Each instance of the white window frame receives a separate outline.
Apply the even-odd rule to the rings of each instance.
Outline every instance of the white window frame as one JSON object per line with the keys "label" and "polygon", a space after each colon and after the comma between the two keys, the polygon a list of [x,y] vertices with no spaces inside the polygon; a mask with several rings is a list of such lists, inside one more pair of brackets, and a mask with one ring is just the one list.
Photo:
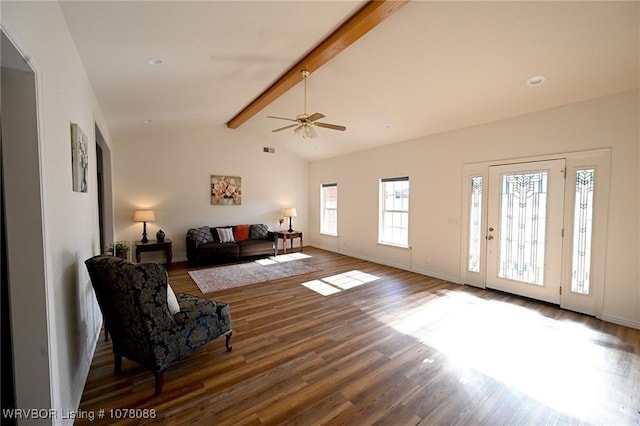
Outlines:
{"label": "white window frame", "polygon": [[[326,235],[334,236],[338,236],[338,187],[337,183],[325,183],[321,185],[321,189],[320,194],[321,198],[320,203],[321,207],[320,218],[320,233]],[[335,188],[336,192],[336,203],[335,207],[327,207],[327,188]],[[328,220],[329,212],[334,212],[335,216],[335,232],[331,231]]]}
{"label": "white window frame", "polygon": [[[404,177],[381,178],[379,182],[379,222],[378,243],[381,244],[394,246],[398,247],[409,248],[409,201],[410,197],[409,188],[409,176],[402,176]],[[387,193],[387,185],[395,185],[399,182],[407,182],[407,200],[405,208],[401,208],[387,209],[385,201]],[[398,218],[397,214],[402,216],[401,223],[406,223],[406,227],[398,226],[394,223],[385,223],[385,219],[389,213]],[[386,237],[395,230],[399,230],[406,229],[404,239],[400,240]]]}

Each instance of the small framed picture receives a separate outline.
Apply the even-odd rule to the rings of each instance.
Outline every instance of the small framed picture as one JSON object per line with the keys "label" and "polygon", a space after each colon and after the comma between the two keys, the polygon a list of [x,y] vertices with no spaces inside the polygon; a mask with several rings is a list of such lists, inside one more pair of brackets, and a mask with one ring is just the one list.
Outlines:
{"label": "small framed picture", "polygon": [[89,159],[88,152],[88,138],[77,123],[71,123],[71,137],[72,159],[72,167],[73,191],[86,193],[88,190],[88,163]]}
{"label": "small framed picture", "polygon": [[242,188],[241,177],[221,175],[211,175],[211,205],[241,205],[242,199]]}

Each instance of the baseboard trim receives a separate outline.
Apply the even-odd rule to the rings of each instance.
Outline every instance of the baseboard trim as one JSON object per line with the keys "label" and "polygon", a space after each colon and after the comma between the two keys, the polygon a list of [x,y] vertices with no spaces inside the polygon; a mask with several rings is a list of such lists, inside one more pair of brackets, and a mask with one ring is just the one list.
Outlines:
{"label": "baseboard trim", "polygon": [[[76,383],[72,385],[73,404],[76,412],[78,411],[89,374],[95,353],[101,333],[103,321],[99,320],[96,328],[92,334],[92,340],[87,347],[88,350],[77,369],[81,371],[80,372],[77,377]],[[72,426],[74,423],[74,419],[70,417],[64,417],[59,424]],[[66,407],[59,410],[66,412],[67,408]]]}
{"label": "baseboard trim", "polygon": [[598,318],[604,321],[616,324],[625,326],[636,329],[640,329],[640,322],[636,321],[629,321],[629,320],[610,315],[604,314],[598,317]]}
{"label": "baseboard trim", "polygon": [[455,277],[441,274],[431,271],[418,268],[414,268],[409,270],[417,273],[427,276],[439,279],[456,284],[464,285],[463,284],[459,277]]}
{"label": "baseboard trim", "polygon": [[344,255],[378,264],[379,264],[403,270],[438,279],[457,284],[462,284],[461,280],[457,277],[450,276],[437,273],[419,268],[412,268],[405,265],[389,262],[385,260],[361,255],[360,254],[348,251],[338,251],[334,249],[320,245],[312,244],[310,246],[320,249]]}

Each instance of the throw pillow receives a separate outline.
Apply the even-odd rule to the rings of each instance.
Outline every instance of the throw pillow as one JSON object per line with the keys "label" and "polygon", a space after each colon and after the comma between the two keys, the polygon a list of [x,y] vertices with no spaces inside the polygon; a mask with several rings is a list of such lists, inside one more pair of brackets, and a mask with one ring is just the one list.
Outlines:
{"label": "throw pillow", "polygon": [[255,225],[251,225],[250,228],[250,238],[253,239],[266,239],[268,236],[268,226],[264,224],[257,224]]}
{"label": "throw pillow", "polygon": [[236,242],[233,235],[232,228],[217,228],[218,235],[221,243],[232,243]]}
{"label": "throw pillow", "polygon": [[234,233],[234,235],[236,242],[240,242],[248,239],[249,235],[250,225],[236,225]]}
{"label": "throw pillow", "polygon": [[214,240],[209,227],[207,225],[202,227],[189,229],[187,235],[193,238],[196,242],[196,246],[203,244],[214,242]]}
{"label": "throw pillow", "polygon": [[169,311],[170,311],[172,315],[174,315],[179,312],[180,312],[180,307],[176,296],[168,282],[167,285],[167,300]]}

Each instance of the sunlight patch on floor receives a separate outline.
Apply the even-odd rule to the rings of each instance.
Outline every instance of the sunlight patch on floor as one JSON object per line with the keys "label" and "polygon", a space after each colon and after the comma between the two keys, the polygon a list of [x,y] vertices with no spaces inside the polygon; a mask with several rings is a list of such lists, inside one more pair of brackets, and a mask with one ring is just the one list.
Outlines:
{"label": "sunlight patch on floor", "polygon": [[324,296],[328,296],[332,294],[339,293],[341,290],[333,286],[323,282],[322,280],[314,280],[302,283],[303,286],[320,294]]}
{"label": "sunlight patch on floor", "polygon": [[312,256],[299,252],[287,254],[269,257],[270,258],[259,259],[255,261],[255,262],[265,266],[280,263],[296,260],[311,258]]}
{"label": "sunlight patch on floor", "polygon": [[302,283],[302,285],[324,296],[326,296],[363,285],[379,279],[379,277],[357,270],[353,270],[344,273]]}
{"label": "sunlight patch on floor", "polygon": [[[443,353],[460,371],[461,381],[472,387],[475,380],[485,380],[476,373],[483,374],[519,391],[552,408],[583,420],[592,420],[603,403],[611,398],[611,389],[602,386],[606,374],[614,368],[607,367],[614,360],[605,360],[605,350],[595,342],[605,339],[599,333],[580,324],[551,319],[531,310],[505,302],[484,300],[468,294],[457,292],[448,292],[396,319],[390,325],[397,330],[413,337]],[[620,395],[615,400],[624,400],[624,396]]]}

